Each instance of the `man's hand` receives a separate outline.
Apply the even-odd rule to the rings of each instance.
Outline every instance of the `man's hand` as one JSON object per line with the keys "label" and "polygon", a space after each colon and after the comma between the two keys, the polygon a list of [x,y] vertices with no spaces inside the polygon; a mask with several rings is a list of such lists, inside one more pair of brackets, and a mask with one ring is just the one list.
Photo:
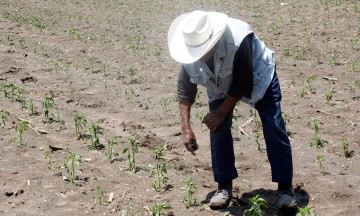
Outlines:
{"label": "man's hand", "polygon": [[217,110],[216,110],[207,114],[203,120],[203,124],[204,122],[212,133],[213,132],[216,131],[223,121],[225,117],[223,114],[222,114]]}
{"label": "man's hand", "polygon": [[188,130],[183,130],[182,137],[183,135],[183,142],[188,151],[190,151],[194,156],[195,154],[194,152],[198,149],[198,145],[197,144],[195,135],[191,129],[186,129]]}

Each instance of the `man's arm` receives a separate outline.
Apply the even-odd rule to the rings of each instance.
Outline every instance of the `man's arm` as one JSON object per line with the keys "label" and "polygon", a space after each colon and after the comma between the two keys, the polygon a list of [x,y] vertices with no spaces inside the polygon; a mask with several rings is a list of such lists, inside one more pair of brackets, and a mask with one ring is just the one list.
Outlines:
{"label": "man's arm", "polygon": [[183,143],[190,152],[194,154],[194,153],[198,148],[195,135],[191,127],[190,120],[191,107],[195,100],[196,95],[197,91],[197,87],[196,84],[191,83],[189,76],[183,67],[181,67],[180,72],[178,79],[178,83],[177,87],[178,91],[179,106],[181,118]]}
{"label": "man's arm", "polygon": [[250,98],[253,88],[253,79],[252,56],[252,46],[253,34],[251,34],[245,37],[237,51],[234,58],[233,69],[233,79],[228,92],[228,95],[218,109],[211,112],[204,118],[204,122],[210,130],[212,132],[216,131],[226,116],[235,106],[238,101],[243,97]]}

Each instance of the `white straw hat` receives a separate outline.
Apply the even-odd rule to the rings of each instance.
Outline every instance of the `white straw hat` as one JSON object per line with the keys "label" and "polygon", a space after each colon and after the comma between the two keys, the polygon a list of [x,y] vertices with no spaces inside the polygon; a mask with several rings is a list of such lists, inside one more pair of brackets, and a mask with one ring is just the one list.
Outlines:
{"label": "white straw hat", "polygon": [[168,45],[171,57],[176,61],[182,63],[192,63],[198,60],[210,50],[219,40],[225,30],[228,17],[226,14],[215,12],[194,11],[192,12],[181,15],[174,20],[171,25],[168,32]]}

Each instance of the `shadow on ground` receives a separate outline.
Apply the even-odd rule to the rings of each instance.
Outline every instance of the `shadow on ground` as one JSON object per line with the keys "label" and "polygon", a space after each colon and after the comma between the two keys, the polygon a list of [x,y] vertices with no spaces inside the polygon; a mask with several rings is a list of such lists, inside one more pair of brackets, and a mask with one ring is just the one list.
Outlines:
{"label": "shadow on ground", "polygon": [[[270,207],[266,211],[266,216],[295,216],[298,209],[286,210],[279,209],[277,205],[278,198],[278,194],[277,190],[270,190],[261,188],[249,192],[241,194],[241,196],[234,195],[229,207],[223,210],[218,210],[221,212],[226,212],[232,215],[237,216],[242,216],[245,210],[250,208],[251,206],[249,199],[254,196],[258,195],[268,201]],[[297,202],[298,208],[307,206],[309,201],[309,197],[308,193],[304,190],[300,188],[296,188],[294,191],[296,200]],[[211,198],[215,193],[215,190],[207,194],[207,198],[200,203],[204,204],[208,204]]]}

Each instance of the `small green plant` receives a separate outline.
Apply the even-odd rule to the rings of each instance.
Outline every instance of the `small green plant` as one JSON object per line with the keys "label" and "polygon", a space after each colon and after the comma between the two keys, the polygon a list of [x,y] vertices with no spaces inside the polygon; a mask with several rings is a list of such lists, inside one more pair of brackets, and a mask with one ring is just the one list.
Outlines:
{"label": "small green plant", "polygon": [[85,128],[86,126],[87,120],[85,115],[84,114],[80,114],[76,113],[73,117],[74,121],[75,132],[75,136],[77,140],[81,139],[82,135],[82,132],[81,134],[80,129]]}
{"label": "small green plant", "polygon": [[312,92],[314,89],[313,84],[314,86],[314,76],[315,75],[311,74],[306,78],[306,82],[308,86],[308,89]]}
{"label": "small green plant", "polygon": [[28,112],[30,116],[33,116],[37,114],[37,105],[36,107],[35,103],[33,99],[30,99],[28,102],[27,106]]}
{"label": "small green plant", "polygon": [[172,207],[163,203],[157,203],[149,209],[151,213],[152,216],[158,216],[165,215],[161,212],[164,210],[172,209],[170,208]]}
{"label": "small green plant", "polygon": [[334,81],[329,79],[328,82],[329,86],[327,91],[325,93],[325,98],[327,101],[328,102],[332,101],[333,99],[333,95],[335,92],[333,85],[336,83]]}
{"label": "small green plant", "polygon": [[132,149],[126,148],[123,149],[123,154],[126,153],[128,153],[128,157],[129,169],[130,172],[135,173],[137,170],[135,158],[135,154],[139,152],[138,145],[141,143],[134,137],[130,137],[128,141]]}
{"label": "small green plant", "polygon": [[261,136],[260,132],[256,132],[255,137],[255,141],[257,145],[257,150],[259,151],[263,150],[261,148],[261,145],[260,140]]}
{"label": "small green plant", "polygon": [[128,67],[127,74],[129,75],[130,79],[130,84],[134,84],[138,82],[137,81],[135,77],[136,73],[137,73],[138,69],[134,67],[130,67],[129,69]]}
{"label": "small green plant", "polygon": [[203,121],[205,117],[207,114],[208,113],[204,110],[202,110],[196,114],[196,117],[200,120],[201,124],[201,125],[200,129],[202,133],[204,131],[203,128]]}
{"label": "small green plant", "polygon": [[47,97],[42,101],[42,107],[44,110],[44,123],[48,123],[50,122],[49,113],[49,109],[55,107],[54,99],[52,95],[51,95]]}
{"label": "small green plant", "polygon": [[141,104],[141,107],[146,110],[149,109],[149,103],[150,99],[148,96],[146,99],[145,97]]}
{"label": "small green plant", "polygon": [[349,150],[350,142],[348,140],[344,139],[343,138],[342,143],[344,155],[346,158],[350,158],[353,157],[354,153],[354,151],[353,150]]}
{"label": "small green plant", "polygon": [[252,204],[251,208],[244,211],[243,216],[249,215],[252,216],[266,216],[265,211],[264,209],[269,207],[269,203],[263,198],[259,197],[259,195],[257,195],[249,199],[249,200]]}
{"label": "small green plant", "polygon": [[166,97],[164,97],[163,99],[162,97],[161,103],[160,103],[163,110],[165,114],[169,111],[168,106],[169,106],[171,101],[170,98]]}
{"label": "small green plant", "polygon": [[79,155],[75,153],[70,152],[66,159],[61,167],[61,168],[65,169],[69,177],[69,181],[74,184],[77,184],[78,182],[75,175],[75,169],[76,167],[81,171],[80,167],[83,161],[82,157]]}
{"label": "small green plant", "polygon": [[104,145],[100,143],[99,135],[101,135],[103,134],[102,129],[99,125],[99,123],[97,122],[92,121],[91,124],[90,129],[91,139],[91,143],[89,147],[87,147],[91,150],[95,149],[99,150],[104,148]]}
{"label": "small green plant", "polygon": [[299,208],[296,214],[296,216],[316,216],[315,212],[313,208],[314,207],[306,207],[308,206],[300,208]]}
{"label": "small green plant", "polygon": [[57,115],[52,114],[52,117],[53,121],[59,123],[59,129],[58,129],[59,131],[67,129],[66,128],[65,123],[66,123],[65,121],[60,113],[55,114]]}
{"label": "small green plant", "polygon": [[324,166],[323,162],[325,161],[325,156],[323,155],[317,155],[316,160],[315,158],[314,163],[318,163],[319,165],[319,169],[320,167],[321,172],[324,172]]}
{"label": "small green plant", "polygon": [[3,129],[5,127],[6,123],[6,122],[10,116],[10,112],[6,111],[1,111],[0,114],[1,114],[0,119],[0,125]]}
{"label": "small green plant", "polygon": [[108,204],[107,203],[105,197],[105,191],[99,186],[97,186],[95,194],[93,198],[93,199],[96,205],[97,204],[104,206]]}
{"label": "small green plant", "polygon": [[152,185],[153,187],[156,191],[159,190],[162,184],[166,186],[167,184],[168,186],[168,177],[166,177],[167,171],[167,165],[165,162],[161,161],[160,161],[163,156],[165,149],[163,147],[156,149],[154,152],[154,156],[156,160],[157,161],[156,166],[152,171],[150,176],[156,176],[157,178],[155,181]]}
{"label": "small green plant", "polygon": [[255,130],[258,130],[262,128],[262,126],[260,118],[259,118],[256,110],[254,109],[250,109],[250,117],[254,117],[253,118],[255,122]]}
{"label": "small green plant", "polygon": [[293,119],[288,113],[284,112],[282,112],[282,116],[284,120],[288,136],[289,135],[291,134],[291,124],[293,120]]}
{"label": "small green plant", "polygon": [[184,196],[183,201],[187,207],[197,206],[198,205],[197,201],[193,196],[196,190],[196,184],[194,183],[192,178],[187,178],[189,179],[183,180],[181,181],[184,182],[186,186],[182,187],[181,189],[186,191],[188,193]]}
{"label": "small green plant", "polygon": [[329,65],[330,63],[330,65],[333,70],[335,66],[338,65],[339,65],[339,61],[338,61],[340,54],[340,52],[336,49],[332,54],[332,55]]}
{"label": "small green plant", "polygon": [[44,152],[45,161],[47,158],[48,160],[49,166],[51,166],[51,165],[53,161],[52,161],[54,156],[53,154],[53,150],[49,148],[49,149]]}
{"label": "small green plant", "polygon": [[356,87],[355,81],[351,81],[353,82],[349,82],[347,85],[347,86],[349,90],[349,92],[352,98],[354,96]]}
{"label": "small green plant", "polygon": [[16,132],[16,137],[19,141],[20,146],[24,145],[23,144],[23,133],[25,130],[29,128],[30,124],[28,121],[21,121],[17,123],[15,128]]}
{"label": "small green plant", "polygon": [[314,129],[314,137],[311,143],[311,146],[315,146],[316,148],[320,148],[324,147],[327,143],[327,141],[321,138],[320,137],[321,124],[322,125],[324,124],[319,117],[311,117],[310,121],[308,122],[308,126],[312,126]]}
{"label": "small green plant", "polygon": [[306,85],[306,81],[305,80],[302,84],[301,88],[300,97],[306,97],[304,96],[309,95],[309,89],[307,83]]}
{"label": "small green plant", "polygon": [[106,139],[106,155],[108,162],[112,163],[113,161],[113,156],[118,156],[118,152],[116,151],[115,146],[118,145],[118,141],[117,141],[116,137],[114,137],[112,138]]}

